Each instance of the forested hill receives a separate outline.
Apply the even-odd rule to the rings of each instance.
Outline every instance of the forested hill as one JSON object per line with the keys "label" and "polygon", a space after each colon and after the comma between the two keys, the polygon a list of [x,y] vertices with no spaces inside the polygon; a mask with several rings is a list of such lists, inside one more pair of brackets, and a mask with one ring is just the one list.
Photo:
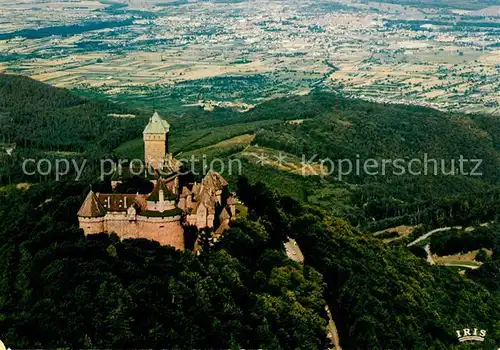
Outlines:
{"label": "forested hill", "polygon": [[[82,184],[43,184],[27,190],[0,191],[0,308],[2,312],[0,331],[3,341],[14,348],[207,348],[328,349],[325,299],[333,313],[343,349],[470,349],[469,345],[457,342],[456,330],[475,326],[488,331],[484,346],[492,349],[500,340],[500,292],[498,280],[500,245],[498,238],[493,244],[494,256],[475,274],[461,275],[455,270],[442,266],[430,266],[401,246],[389,246],[362,234],[342,220],[332,218],[323,211],[277,195],[261,184],[253,186],[241,178],[237,187],[239,196],[249,208],[248,219],[240,218],[217,244],[212,244],[201,233],[203,252],[198,256],[186,251],[182,252],[142,239],[120,241],[117,236],[97,235],[86,238],[77,227],[75,215],[86,187]],[[295,238],[305,253],[305,265],[286,259],[283,245],[287,235]]]}
{"label": "forested hill", "polygon": [[[243,114],[229,109],[216,109],[210,112],[197,108],[185,109],[174,115],[160,112],[172,125],[170,149],[181,156],[187,154],[206,155],[210,158],[238,158],[242,160],[244,174],[252,180],[262,180],[271,188],[303,202],[320,206],[334,215],[346,218],[354,225],[373,230],[404,224],[427,224],[431,226],[468,224],[493,218],[498,205],[500,176],[500,120],[492,116],[448,114],[424,107],[375,103],[345,98],[331,93],[315,92],[309,95],[288,97],[268,101]],[[5,148],[16,142],[17,148],[12,158],[0,151],[0,183],[47,181],[51,176],[34,178],[24,176],[19,166],[22,157],[58,157],[62,155],[87,159],[98,169],[99,160],[115,150],[116,156],[124,159],[143,158],[142,131],[151,111],[136,110],[128,106],[85,99],[63,89],[57,89],[25,77],[0,74],[0,141]],[[362,161],[373,158],[379,161],[401,159],[407,162],[415,158],[422,162],[424,157],[438,161],[441,170],[436,177],[431,167],[428,175],[391,175],[393,168],[389,167],[386,175],[368,175],[363,171],[338,178],[337,173],[325,177],[315,176],[305,177],[269,164],[262,166],[255,163],[256,156],[265,152],[272,161],[283,151],[288,158],[297,157],[299,168],[301,159],[330,159],[337,165],[339,160]],[[480,176],[442,175],[443,170],[448,174],[459,167],[459,157],[469,160],[481,159]],[[251,145],[234,144],[232,138],[241,134],[252,135]],[[417,163],[413,170],[423,170],[423,165]],[[469,163],[464,169],[468,172],[475,166]],[[115,117],[133,114],[135,118]],[[89,180],[97,174],[87,174]]]}
{"label": "forested hill", "polygon": [[83,152],[93,148],[111,150],[125,140],[135,137],[139,128],[144,125],[146,119],[140,118],[118,118],[109,116],[110,114],[139,113],[124,106],[105,102],[91,101],[75,95],[67,90],[54,87],[22,76],[14,75],[0,74],[0,142],[7,143],[16,143],[19,147],[49,151],[66,151]]}
{"label": "forested hill", "polygon": [[[92,180],[94,187],[109,186],[111,182],[97,183],[97,172],[88,174],[85,181],[54,181],[52,176],[20,176],[19,165],[27,155],[86,157],[94,160],[114,150],[115,156],[141,157],[143,146],[140,136],[150,112],[133,111],[124,106],[86,100],[61,89],[55,89],[23,77],[0,75],[1,155],[0,186],[0,338],[11,348],[215,348],[328,349],[326,303],[333,313],[343,349],[469,349],[470,345],[457,342],[456,330],[476,327],[487,330],[484,346],[494,348],[500,340],[500,259],[499,223],[500,201],[498,181],[500,122],[488,116],[451,115],[420,107],[377,104],[321,93],[269,101],[244,114],[226,110],[192,110],[175,117],[164,115],[172,124],[171,147],[180,156],[190,154],[242,160],[244,177],[226,175],[242,202],[240,217],[220,241],[214,243],[207,232],[198,232],[203,248],[199,256],[144,240],[119,240],[115,235],[84,236],[77,223],[76,214]],[[363,157],[408,159],[426,153],[438,158],[477,157],[485,158],[484,176],[346,176],[342,181],[333,177],[303,176],[271,163],[257,164],[253,155],[268,152],[270,157],[284,151],[288,158],[314,154],[335,159]],[[488,225],[477,231],[468,231],[431,238],[436,251],[450,253],[465,251],[471,246],[488,249],[484,264],[476,270],[459,274],[456,269],[427,263],[406,246],[408,236],[389,244],[366,231],[406,224],[443,225],[476,225],[488,221]],[[283,245],[288,236],[296,239],[304,254],[304,265],[287,259]],[[137,118],[116,118],[108,114],[137,113]],[[10,156],[3,149],[14,142],[18,146]],[[29,183],[15,188],[21,180]]]}
{"label": "forested hill", "polygon": [[[252,180],[260,180],[270,187],[303,202],[320,206],[334,215],[346,218],[355,225],[374,231],[392,226],[424,224],[437,227],[445,225],[469,224],[494,218],[500,205],[500,120],[492,116],[449,114],[425,107],[375,103],[354,99],[347,99],[331,93],[316,92],[309,95],[283,98],[268,101],[243,114],[231,114],[226,111],[202,112],[197,116],[189,114],[182,122],[189,126],[189,120],[197,120],[201,129],[196,140],[199,154],[209,152],[212,157],[228,156],[241,159],[244,164],[244,174]],[[207,136],[214,126],[256,135],[250,146],[244,149],[217,144],[210,149],[206,147],[219,141]],[[387,166],[385,175],[379,170],[376,176],[365,172],[362,164],[369,159],[375,159],[379,165],[385,160],[391,162],[400,158],[407,166],[415,158],[412,170],[420,175],[409,173],[394,175],[392,165]],[[322,159],[331,160],[337,168],[328,176],[300,176],[300,168],[302,159],[318,162]],[[354,166],[360,161],[361,171],[354,170],[348,175],[338,176],[338,161],[350,161]],[[461,158],[468,160],[480,160],[479,176],[471,176],[474,165],[471,161],[464,166],[464,176],[459,171]],[[287,170],[275,164],[281,151],[286,156],[286,160],[295,164]],[[269,160],[263,167],[259,165],[257,159],[262,154]],[[425,175],[425,158],[431,161]]]}
{"label": "forested hill", "polygon": [[[450,156],[460,154],[485,158],[486,165],[494,167],[499,162],[498,151],[500,147],[500,119],[488,116],[472,116],[450,115],[429,108],[401,105],[386,105],[345,98],[328,93],[314,93],[307,96],[291,97],[272,100],[264,103],[246,113],[240,113],[227,109],[216,109],[213,113],[195,109],[182,112],[182,116],[165,115],[174,125],[176,131],[196,128],[210,130],[210,128],[269,120],[274,121],[301,120],[300,124],[282,123],[275,127],[265,127],[255,142],[267,144],[295,154],[317,154],[322,157],[353,157],[357,155],[377,157],[398,157],[420,155],[427,152],[432,156]],[[124,141],[139,136],[151,111],[136,110],[125,105],[102,101],[88,100],[64,89],[57,88],[22,76],[0,74],[0,142],[15,143],[19,146],[54,151],[82,151],[97,143],[100,148],[111,150]],[[496,179],[498,172],[487,174],[490,179]],[[136,115],[136,118],[119,118],[120,115]]]}
{"label": "forested hill", "polygon": [[[486,197],[491,198],[491,191],[497,190],[500,182],[500,119],[486,115],[465,115],[447,114],[428,108],[400,105],[386,105],[357,100],[345,99],[328,93],[316,93],[311,95],[271,101],[256,108],[247,115],[250,120],[262,116],[273,116],[287,121],[257,130],[253,145],[279,151],[283,151],[307,159],[316,156],[315,160],[326,159],[333,160],[337,170],[322,180],[321,184],[304,187],[303,199],[328,208],[335,208],[338,215],[352,215],[353,219],[359,215],[359,211],[339,207],[337,203],[343,203],[352,208],[363,208],[363,215],[377,220],[398,217],[393,223],[406,224],[422,222],[415,214],[426,216],[426,209],[437,205],[442,207],[438,211],[444,213],[424,220],[446,222],[446,208],[452,202],[454,208],[472,207],[470,199]],[[411,168],[417,175],[409,173],[393,175],[394,168],[387,166],[386,173],[373,175],[361,169],[359,173],[353,171],[348,175],[338,176],[338,161],[349,160],[354,166],[359,158],[361,164],[369,159],[376,159],[379,165],[385,160],[391,162],[397,159],[408,165],[413,159],[417,159]],[[464,166],[466,176],[460,176],[459,163],[460,156],[467,160],[480,160],[480,176],[470,176],[472,162]],[[457,211],[454,219],[462,218],[464,214]],[[279,184],[274,185],[269,180],[269,184],[279,190]],[[425,174],[426,158],[430,160]]]}

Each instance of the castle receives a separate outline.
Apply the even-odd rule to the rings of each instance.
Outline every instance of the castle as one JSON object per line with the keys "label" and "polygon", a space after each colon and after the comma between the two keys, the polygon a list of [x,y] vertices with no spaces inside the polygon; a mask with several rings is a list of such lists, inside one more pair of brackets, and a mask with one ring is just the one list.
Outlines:
{"label": "castle", "polygon": [[228,182],[218,172],[208,171],[200,183],[181,184],[179,171],[181,164],[168,150],[168,139],[171,126],[155,112],[151,118],[143,133],[145,160],[146,165],[152,169],[156,175],[152,182],[154,186],[151,193],[145,194],[96,193],[90,190],[78,213],[79,225],[86,235],[101,233],[116,233],[121,239],[132,238],[144,238],[157,241],[163,245],[169,245],[181,250],[186,248],[185,230],[189,226],[197,231],[206,228],[211,229],[217,236],[222,233],[236,216],[234,195],[228,192]]}

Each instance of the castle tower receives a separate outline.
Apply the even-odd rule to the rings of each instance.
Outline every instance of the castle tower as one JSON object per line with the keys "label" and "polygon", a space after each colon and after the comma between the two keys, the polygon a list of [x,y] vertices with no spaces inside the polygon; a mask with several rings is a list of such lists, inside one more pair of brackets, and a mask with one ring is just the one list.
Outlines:
{"label": "castle tower", "polygon": [[84,202],[78,212],[78,218],[80,227],[84,230],[85,235],[89,234],[93,234],[97,233],[104,232],[104,217],[106,214],[106,210],[100,202],[97,197],[92,190],[90,190]]}
{"label": "castle tower", "polygon": [[144,151],[146,164],[157,170],[159,169],[165,160],[168,153],[168,139],[170,127],[169,123],[161,118],[157,112],[155,112],[143,132],[144,145],[145,149]]}

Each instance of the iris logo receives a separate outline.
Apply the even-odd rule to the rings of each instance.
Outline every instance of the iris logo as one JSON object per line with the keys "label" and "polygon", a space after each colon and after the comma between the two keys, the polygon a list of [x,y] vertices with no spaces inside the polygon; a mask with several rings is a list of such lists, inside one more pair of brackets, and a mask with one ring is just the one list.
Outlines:
{"label": "iris logo", "polygon": [[465,329],[456,331],[458,337],[458,341],[461,342],[470,341],[474,341],[483,342],[485,337],[487,333],[486,330],[478,330],[477,328],[471,329],[467,328]]}

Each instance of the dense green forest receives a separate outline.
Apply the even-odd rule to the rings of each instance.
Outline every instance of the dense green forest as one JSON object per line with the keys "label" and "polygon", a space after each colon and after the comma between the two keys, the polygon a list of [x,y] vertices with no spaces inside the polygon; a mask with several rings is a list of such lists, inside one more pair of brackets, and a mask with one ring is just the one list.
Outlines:
{"label": "dense green forest", "polygon": [[95,102],[75,95],[64,89],[55,88],[37,81],[20,76],[0,74],[0,142],[7,143],[15,143],[19,146],[28,149],[38,149],[48,151],[63,151],[82,152],[89,151],[89,148],[111,150],[124,141],[139,135],[137,131],[147,121],[142,114],[137,118],[115,118],[108,115],[130,112],[125,106],[104,102]]}
{"label": "dense green forest", "polygon": [[[499,131],[500,121],[496,118],[484,115],[470,116],[447,114],[428,108],[398,105],[386,105],[348,99],[327,93],[318,92],[311,95],[274,100],[259,106],[244,115],[245,120],[253,120],[261,118],[278,118],[285,121],[300,120],[300,124],[284,122],[270,125],[257,131],[253,144],[311,159],[351,160],[353,164],[358,160],[376,159],[380,164],[384,159],[421,160],[414,169],[423,172],[420,177],[409,173],[394,175],[390,166],[385,174],[368,175],[362,171],[339,178],[335,172],[330,176],[315,179],[286,175],[295,186],[282,186],[283,172],[245,164],[244,173],[251,177],[259,178],[275,190],[296,191],[285,193],[305,202],[318,205],[335,215],[345,217],[353,224],[369,230],[375,230],[403,224],[413,225],[421,223],[437,227],[449,224],[468,224],[495,218],[500,204],[499,189],[500,172]],[[448,175],[459,166],[458,159],[461,155],[465,159],[481,159],[481,176]],[[465,173],[471,172],[471,163],[464,167]],[[426,176],[423,171],[427,165],[429,170]],[[424,156],[431,160],[426,165]]]}
{"label": "dense green forest", "polygon": [[[242,134],[256,134],[253,145],[305,158],[360,161],[368,159],[430,159],[428,175],[392,175],[390,165],[386,174],[373,176],[355,172],[341,179],[334,173],[325,177],[306,177],[281,171],[269,166],[259,166],[241,155],[242,148],[238,146],[213,152],[207,156],[228,159],[240,158],[245,176],[261,179],[271,188],[302,202],[320,206],[332,215],[343,217],[360,229],[373,231],[402,224],[413,225],[422,223],[431,227],[458,224],[471,224],[496,218],[499,206],[500,156],[500,120],[491,116],[446,114],[432,109],[413,106],[379,104],[352,99],[318,91],[307,96],[289,97],[268,101],[245,113],[219,108],[210,113],[199,108],[183,109],[175,113],[159,110],[172,124],[170,150],[181,157],[186,153],[206,152],[205,147]],[[58,89],[20,76],[0,75],[0,141],[6,147],[14,143],[18,146],[12,157],[0,152],[0,184],[51,180],[55,176],[25,176],[18,165],[23,158],[47,158],[53,161],[61,156],[73,158],[80,162],[88,160],[84,179],[88,182],[99,168],[99,159],[112,157],[130,159],[143,157],[142,130],[152,110],[79,97],[63,89]],[[439,171],[451,172],[461,156],[467,159],[481,159],[480,176],[442,175]],[[109,115],[134,114],[136,118],[117,118]],[[475,166],[470,162],[464,168],[467,173]],[[417,169],[422,171],[426,164],[420,164]],[[292,186],[283,186],[285,179]],[[288,123],[297,120],[302,123]]]}
{"label": "dense green forest", "polygon": [[188,251],[182,252],[145,240],[126,240],[121,243],[116,236],[98,235],[85,239],[76,225],[76,213],[86,190],[82,184],[57,184],[38,186],[26,192],[0,193],[0,235],[1,243],[0,330],[4,342],[15,348],[227,348],[323,348],[327,345],[323,295],[324,284],[321,275],[311,267],[287,260],[280,246],[271,244],[271,233],[261,223],[242,220],[233,226],[224,241],[197,257]]}
{"label": "dense green forest", "polygon": [[[110,189],[109,179],[97,182],[100,157],[142,157],[141,133],[152,110],[85,98],[18,76],[0,75],[0,281],[0,338],[12,348],[214,348],[318,349],[328,347],[326,303],[332,311],[343,349],[467,349],[468,345],[457,342],[455,330],[477,326],[488,331],[484,346],[491,349],[500,342],[500,227],[496,223],[473,231],[454,230],[430,238],[434,251],[447,255],[482,248],[494,251],[479,269],[460,274],[452,268],[427,264],[418,250],[406,248],[406,239],[388,245],[368,233],[389,227],[422,224],[418,231],[449,225],[472,225],[497,220],[500,209],[499,171],[500,120],[486,115],[460,116],[414,106],[385,105],[349,99],[319,91],[306,96],[270,100],[243,114],[225,108],[209,112],[197,108],[167,115],[160,110],[173,127],[169,146],[176,155],[200,152],[217,143],[246,133],[255,135],[251,145],[289,154],[335,158],[412,158],[426,153],[434,158],[455,159],[460,155],[483,159],[482,176],[347,176],[341,180],[331,176],[303,176],[268,165],[262,166],[244,157],[240,146],[211,150],[210,156],[242,160],[244,177],[223,174],[248,209],[248,217],[239,219],[217,244],[210,240],[206,232],[198,233],[205,244],[201,255],[177,251],[146,240],[120,240],[114,235],[97,235],[85,238],[77,226],[76,213],[92,182],[95,190]],[[62,156],[91,163],[86,175],[76,183],[71,176],[57,183],[52,176],[26,176],[19,165],[27,157],[55,159]],[[289,237],[296,239],[306,258],[303,265],[287,259],[283,246]],[[136,118],[115,118],[112,114],[134,114]],[[14,185],[26,181],[32,186],[21,190]],[[140,182],[127,189],[134,193],[144,184]],[[16,144],[11,156],[4,150]]]}
{"label": "dense green forest", "polygon": [[[126,140],[139,136],[150,115],[141,110],[131,109],[125,106],[101,101],[95,101],[77,96],[66,90],[53,87],[22,76],[0,74],[0,165],[0,185],[25,181],[30,182],[47,180],[49,177],[40,177],[26,176],[21,169],[22,160],[28,158],[40,159],[45,158],[53,162],[59,158],[74,159],[80,163],[85,159],[89,167],[88,179],[95,175],[99,168],[99,160],[110,157],[112,150]],[[111,115],[134,114],[136,118],[119,118]],[[15,151],[9,157],[3,150],[15,146]]]}
{"label": "dense green forest", "polygon": [[[350,349],[466,348],[457,342],[454,330],[476,325],[488,330],[485,346],[492,346],[500,340],[500,298],[498,283],[500,246],[495,245],[493,260],[466,277],[451,269],[429,265],[401,246],[388,246],[362,234],[344,221],[330,217],[323,210],[303,205],[288,197],[281,197],[261,184],[252,185],[243,177],[238,184],[238,194],[249,207],[249,217],[236,222],[218,243],[209,246],[197,258],[191,252],[181,252],[144,240],[127,240],[120,242],[116,236],[98,235],[85,238],[76,225],[75,213],[86,191],[84,184],[49,183],[33,187],[27,191],[14,190],[0,194],[1,246],[1,306],[0,332],[8,345],[23,348],[44,347],[97,348],[222,348],[317,349],[327,347],[324,299],[333,311],[343,348]],[[282,245],[288,235],[296,239],[303,250],[306,259],[304,265],[286,259]]]}
{"label": "dense green forest", "polygon": [[[490,347],[500,340],[500,294],[498,294],[500,241],[487,245],[494,250],[493,262],[472,273],[475,282],[443,267],[431,266],[413,255],[400,245],[388,246],[365,236],[341,219],[331,218],[323,211],[313,207],[303,206],[290,198],[278,196],[260,183],[252,185],[245,179],[239,179],[239,195],[249,207],[249,218],[264,222],[277,239],[284,239],[285,235],[289,235],[297,240],[305,255],[305,263],[317,269],[323,276],[326,283],[326,298],[333,311],[342,344],[344,348],[416,349],[429,349],[452,348],[456,343],[455,329],[460,329],[463,324],[480,324],[489,329],[491,338],[488,343]],[[498,226],[493,231],[498,239],[500,233]]]}
{"label": "dense green forest", "polygon": [[453,229],[449,231],[432,237],[430,243],[432,247],[432,251],[440,255],[451,255],[459,253],[465,253],[469,251],[485,248],[489,248],[500,247],[500,235],[498,235],[500,228],[498,224],[490,224],[487,226],[475,228],[473,231],[468,231],[461,229]]}

